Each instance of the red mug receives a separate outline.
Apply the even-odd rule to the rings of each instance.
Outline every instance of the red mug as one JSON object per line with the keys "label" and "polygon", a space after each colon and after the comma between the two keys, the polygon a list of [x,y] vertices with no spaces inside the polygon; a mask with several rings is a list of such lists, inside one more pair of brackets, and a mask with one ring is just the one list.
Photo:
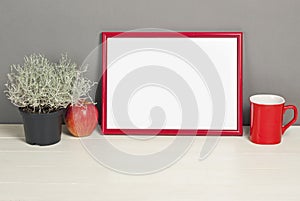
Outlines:
{"label": "red mug", "polygon": [[[250,97],[251,111],[250,135],[250,139],[253,143],[260,144],[277,144],[281,142],[281,138],[284,133],[292,124],[296,122],[298,115],[297,108],[293,105],[284,105],[285,101],[282,97],[276,95],[262,94],[260,95],[254,95]],[[294,116],[290,122],[283,126],[283,116],[286,110],[291,109],[294,111]]]}

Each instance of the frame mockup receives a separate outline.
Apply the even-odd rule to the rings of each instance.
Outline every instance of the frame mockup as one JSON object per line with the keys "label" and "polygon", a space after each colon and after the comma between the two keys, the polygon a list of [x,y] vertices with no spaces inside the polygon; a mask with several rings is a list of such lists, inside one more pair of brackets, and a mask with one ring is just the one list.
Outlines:
{"label": "frame mockup", "polygon": [[102,32],[102,117],[101,124],[103,134],[155,135],[242,135],[242,52],[243,32]]}

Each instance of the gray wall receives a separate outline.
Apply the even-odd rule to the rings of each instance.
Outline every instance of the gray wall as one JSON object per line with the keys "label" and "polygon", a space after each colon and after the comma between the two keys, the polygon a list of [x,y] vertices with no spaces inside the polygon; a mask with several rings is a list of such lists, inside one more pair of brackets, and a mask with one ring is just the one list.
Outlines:
{"label": "gray wall", "polygon": [[[245,32],[244,43],[244,123],[249,125],[249,105],[248,98],[251,94],[260,93],[274,93],[284,96],[288,103],[292,103],[300,107],[300,67],[299,63],[300,51],[300,0],[294,0],[200,0],[110,0],[18,0],[0,0],[0,74],[1,78],[0,91],[4,91],[4,85],[10,64],[23,62],[23,56],[36,52],[44,54],[53,59],[58,59],[61,53],[66,52],[80,64],[86,60],[90,64],[88,76],[96,81],[100,75],[99,52],[96,48],[99,43],[99,33],[108,30],[127,30],[143,28],[159,28],[183,31],[241,31]],[[0,123],[13,123],[21,121],[16,108],[6,99],[5,94],[0,92]]]}

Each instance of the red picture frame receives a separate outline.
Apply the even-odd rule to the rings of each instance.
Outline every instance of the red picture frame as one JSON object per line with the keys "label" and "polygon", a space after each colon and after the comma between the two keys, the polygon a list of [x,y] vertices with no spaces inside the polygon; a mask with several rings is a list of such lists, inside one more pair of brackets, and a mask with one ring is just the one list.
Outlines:
{"label": "red picture frame", "polygon": [[[234,136],[240,136],[243,134],[242,119],[242,102],[243,98],[242,93],[242,86],[243,42],[243,32],[102,32],[102,68],[103,72],[102,79],[102,116],[101,125],[103,134],[114,135],[121,135],[125,134],[132,135],[211,135]],[[234,77],[235,94],[228,95],[224,94],[229,97],[233,96],[233,101],[237,103],[230,107],[233,111],[234,121],[233,126],[228,129],[223,129],[223,127],[217,128],[210,128],[206,129],[200,128],[166,128],[160,129],[136,128],[121,128],[108,126],[109,122],[108,117],[108,105],[112,101],[108,101],[108,81],[112,78],[108,76],[109,71],[108,66],[109,55],[111,55],[110,43],[112,44],[113,39],[116,41],[131,39],[127,41],[132,41],[132,39],[173,39],[181,38],[181,37],[189,39],[199,40],[206,39],[204,41],[211,39],[216,43],[217,39],[233,39],[230,41],[237,41],[231,44],[235,47],[232,55],[235,59],[233,67]]]}

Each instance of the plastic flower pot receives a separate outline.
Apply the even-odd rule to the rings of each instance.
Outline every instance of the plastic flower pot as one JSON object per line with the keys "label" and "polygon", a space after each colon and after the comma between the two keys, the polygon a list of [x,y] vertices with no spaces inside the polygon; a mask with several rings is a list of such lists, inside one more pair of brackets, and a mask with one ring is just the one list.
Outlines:
{"label": "plastic flower pot", "polygon": [[20,113],[23,119],[25,135],[25,139],[28,144],[35,145],[40,145],[42,146],[55,144],[61,140],[61,134],[64,110],[60,110],[53,112],[45,114],[31,113],[25,111],[24,112],[22,108],[19,108]]}

